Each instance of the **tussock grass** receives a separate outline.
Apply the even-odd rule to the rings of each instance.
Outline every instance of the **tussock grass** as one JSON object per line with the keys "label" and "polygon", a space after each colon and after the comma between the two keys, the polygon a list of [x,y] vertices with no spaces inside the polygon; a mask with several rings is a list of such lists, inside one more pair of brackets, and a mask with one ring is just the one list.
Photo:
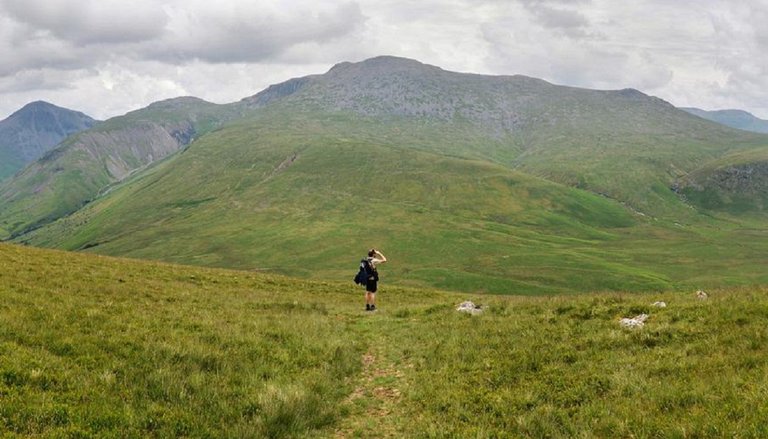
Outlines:
{"label": "tussock grass", "polygon": [[3,245],[2,250],[0,353],[0,430],[21,435],[113,435],[117,437],[152,435],[165,436],[192,435],[270,437],[290,436],[328,426],[340,416],[335,404],[350,391],[343,379],[359,370],[362,345],[346,335],[347,322],[330,317],[321,293],[329,287],[317,285],[302,293],[302,283],[286,285],[284,280],[244,273],[206,271],[109,259],[73,257],[62,253],[41,253]]}
{"label": "tussock grass", "polygon": [[[384,269],[378,313],[362,312],[362,293],[351,284],[310,282],[262,274],[187,267],[2,245],[0,251],[0,430],[9,436],[78,437],[200,436],[249,437],[723,437],[764,437],[768,432],[766,393],[768,325],[767,289],[760,287],[710,291],[710,300],[698,301],[692,291],[645,294],[614,293],[545,297],[486,296],[389,287]],[[618,318],[650,313],[644,329],[620,329]],[[487,309],[479,317],[460,314],[453,308],[469,298]],[[667,309],[652,308],[655,300],[667,301]]]}

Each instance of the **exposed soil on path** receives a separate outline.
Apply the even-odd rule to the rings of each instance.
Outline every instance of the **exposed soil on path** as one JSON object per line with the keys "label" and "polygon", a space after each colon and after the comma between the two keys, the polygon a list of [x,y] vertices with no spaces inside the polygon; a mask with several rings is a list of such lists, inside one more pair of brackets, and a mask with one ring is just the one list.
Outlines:
{"label": "exposed soil on path", "polygon": [[334,437],[339,438],[366,437],[398,437],[397,433],[387,418],[396,408],[401,399],[402,395],[399,387],[404,374],[393,365],[380,359],[383,357],[371,349],[362,356],[362,372],[359,378],[355,389],[344,402],[350,409],[350,415],[341,422],[342,426],[335,431]]}

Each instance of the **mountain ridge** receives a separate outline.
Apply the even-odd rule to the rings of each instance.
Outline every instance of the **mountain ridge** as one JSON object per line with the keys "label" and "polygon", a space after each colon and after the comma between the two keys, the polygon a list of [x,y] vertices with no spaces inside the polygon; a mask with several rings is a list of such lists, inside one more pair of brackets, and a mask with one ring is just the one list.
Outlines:
{"label": "mountain ridge", "polygon": [[761,133],[768,133],[768,120],[761,119],[746,111],[737,109],[729,109],[708,111],[692,107],[681,107],[681,109],[695,115],[724,125],[743,130]]}

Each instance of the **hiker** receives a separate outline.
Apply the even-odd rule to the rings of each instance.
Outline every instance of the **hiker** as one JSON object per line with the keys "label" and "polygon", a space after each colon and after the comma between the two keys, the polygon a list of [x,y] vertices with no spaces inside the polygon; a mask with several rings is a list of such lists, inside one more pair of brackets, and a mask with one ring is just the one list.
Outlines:
{"label": "hiker", "polygon": [[375,294],[377,291],[377,286],[378,278],[377,265],[382,263],[387,262],[387,258],[380,252],[372,248],[369,250],[367,258],[363,260],[364,267],[366,260],[368,266],[366,270],[368,277],[366,281],[366,292],[365,296],[366,302],[366,311],[376,311],[375,300]]}

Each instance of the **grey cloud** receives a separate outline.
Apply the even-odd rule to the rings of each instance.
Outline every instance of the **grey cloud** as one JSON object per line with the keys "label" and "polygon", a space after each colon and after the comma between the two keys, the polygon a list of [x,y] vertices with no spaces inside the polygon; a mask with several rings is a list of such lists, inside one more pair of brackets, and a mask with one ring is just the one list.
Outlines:
{"label": "grey cloud", "polygon": [[766,109],[765,91],[768,87],[768,16],[768,4],[758,0],[752,0],[732,5],[710,18],[717,37],[718,46],[716,67],[725,75],[726,79],[710,89],[709,93],[724,102],[738,100],[749,103],[752,108]]}
{"label": "grey cloud", "polygon": [[[532,21],[517,14],[511,14],[500,21],[484,25],[482,31],[490,51],[486,64],[498,73],[518,73],[541,78],[558,84],[601,89],[611,89],[631,87],[647,90],[662,87],[674,78],[670,68],[654,58],[650,52],[636,47],[626,47],[609,44],[601,38],[578,39],[563,37],[553,37],[551,27],[543,26],[539,20]],[[579,25],[584,22],[577,20],[574,24]],[[602,32],[601,28],[589,32]]]}
{"label": "grey cloud", "polygon": [[592,0],[518,0],[522,3],[528,5],[552,5],[550,4],[571,6],[582,5],[592,3]]}
{"label": "grey cloud", "polygon": [[571,6],[576,2],[572,2],[553,0],[546,1],[542,0],[523,0],[522,3],[529,12],[536,18],[537,22],[546,28],[557,30],[570,37],[574,38],[585,37],[589,35],[588,31],[590,27],[590,23],[586,16],[576,10],[566,8],[565,6]]}
{"label": "grey cloud", "polygon": [[67,70],[80,68],[83,64],[87,64],[89,59],[88,55],[80,52],[67,43],[42,34],[26,25],[14,21],[6,17],[0,17],[0,77],[12,76],[20,72],[50,67]]}
{"label": "grey cloud", "polygon": [[751,26],[754,32],[754,36],[755,42],[760,50],[764,55],[768,55],[768,28],[768,3],[757,2],[757,5],[753,4],[747,9]]}
{"label": "grey cloud", "polygon": [[0,0],[0,37],[0,77],[29,69],[50,68],[73,69],[91,67],[118,57],[136,60],[155,60],[176,66],[197,60],[212,63],[261,62],[279,60],[281,55],[293,46],[308,43],[322,45],[331,43],[357,29],[366,19],[357,3],[350,2],[325,6],[302,0],[292,8],[284,4],[269,10],[268,5],[252,2],[213,3],[200,0],[169,0],[159,6],[146,0],[132,2],[85,0],[70,2],[51,2],[44,0]]}
{"label": "grey cloud", "polygon": [[213,10],[171,11],[171,28],[164,38],[154,42],[146,48],[146,56],[162,61],[184,62],[191,60],[200,60],[214,63],[255,62],[274,59],[290,47],[298,44],[310,42],[323,43],[347,35],[365,20],[358,3],[349,2],[329,9],[309,10],[288,16],[281,16],[254,8],[244,8],[235,14],[224,14]]}
{"label": "grey cloud", "polygon": [[537,10],[537,14],[542,24],[548,27],[567,29],[577,29],[587,27],[589,24],[588,20],[581,14],[577,12],[546,7],[539,7]]}
{"label": "grey cloud", "polygon": [[53,71],[46,69],[21,72],[9,77],[0,78],[0,93],[19,93],[42,90],[47,91],[72,90],[75,88],[72,83],[72,78],[65,75],[58,71]]}
{"label": "grey cloud", "polygon": [[65,2],[42,0],[0,0],[0,7],[12,18],[37,30],[50,33],[53,37],[74,43],[78,45],[105,44],[145,41],[158,37],[163,33],[168,18],[163,10],[154,3],[144,0],[125,2],[117,0],[69,0]]}
{"label": "grey cloud", "polygon": [[[314,0],[217,0],[138,0],[129,2],[122,0],[0,0],[0,114],[13,112],[23,100],[55,99],[74,108],[83,108],[100,117],[106,117],[140,107],[158,99],[186,94],[185,85],[193,88],[200,97],[214,96],[223,101],[239,99],[268,85],[260,77],[269,77],[272,83],[287,79],[278,74],[268,75],[258,69],[260,65],[281,65],[280,71],[289,71],[294,65],[300,72],[315,73],[340,60],[349,59],[351,53],[360,58],[360,49],[365,44],[361,33],[367,19],[357,2],[319,2]],[[308,63],[316,68],[302,69]]]}

